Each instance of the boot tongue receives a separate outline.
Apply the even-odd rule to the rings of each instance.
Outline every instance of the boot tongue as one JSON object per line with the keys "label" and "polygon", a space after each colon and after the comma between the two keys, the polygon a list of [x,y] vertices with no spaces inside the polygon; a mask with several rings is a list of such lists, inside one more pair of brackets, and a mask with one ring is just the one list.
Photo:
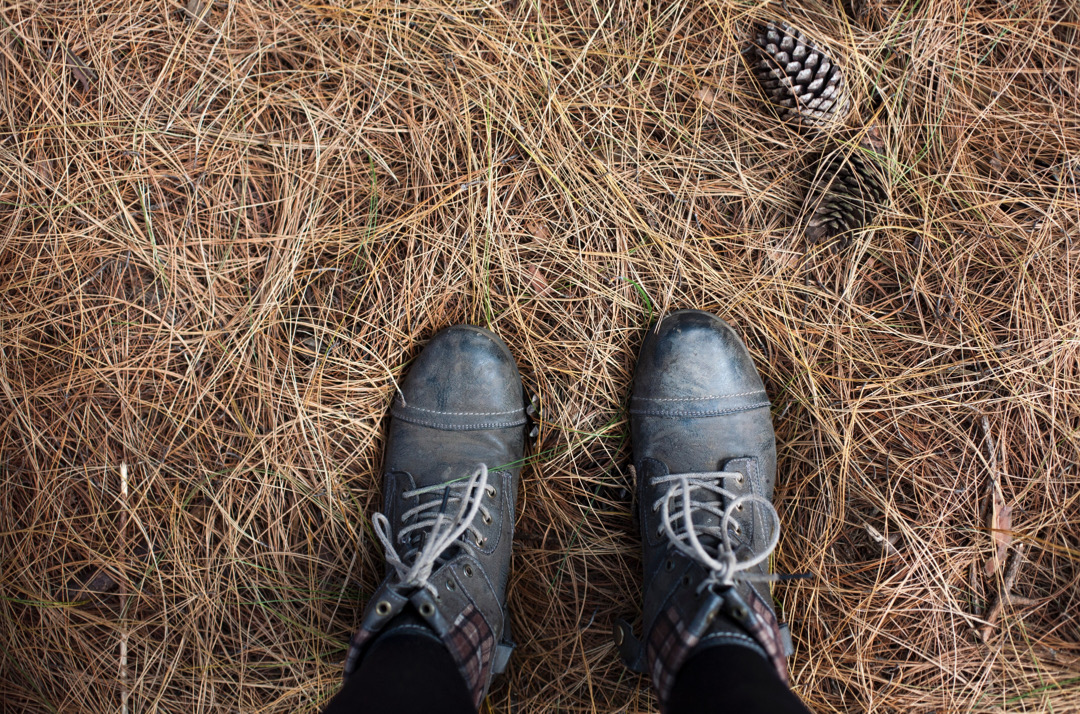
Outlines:
{"label": "boot tongue", "polygon": [[[692,519],[699,542],[708,550],[714,553],[720,543],[720,539],[710,533],[717,533],[721,524],[721,517],[704,508],[695,508],[692,512]],[[691,489],[690,495],[691,500],[700,503],[709,503],[714,504],[717,510],[722,512],[724,507],[724,498],[711,491],[700,487]],[[671,506],[681,508],[681,498],[675,498]]]}
{"label": "boot tongue", "polygon": [[[464,495],[463,489],[451,490],[451,485],[468,480],[469,474],[458,475],[459,468],[452,470],[449,465],[434,473],[441,473],[437,477],[429,475],[425,478],[421,476],[416,478],[417,487],[421,488],[443,484],[443,488],[430,491],[416,496],[416,506],[423,506],[433,502],[439,504],[420,513],[416,518],[425,521],[431,521],[441,514],[444,519],[444,526],[456,516],[461,507],[461,499]],[[431,534],[430,528],[412,531],[409,537],[409,548],[413,550],[409,560],[414,559],[427,541]],[[436,560],[436,569],[455,556],[460,549],[456,544],[448,547]]]}

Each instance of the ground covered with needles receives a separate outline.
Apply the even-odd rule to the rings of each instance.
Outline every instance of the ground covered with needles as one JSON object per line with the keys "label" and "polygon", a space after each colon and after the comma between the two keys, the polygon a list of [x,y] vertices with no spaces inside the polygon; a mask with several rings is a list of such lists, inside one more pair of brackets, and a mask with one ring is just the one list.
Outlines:
{"label": "ground covered with needles", "polygon": [[[428,336],[458,321],[488,326],[508,341],[541,405],[540,432],[523,475],[510,601],[518,652],[486,703],[488,712],[652,712],[649,684],[620,665],[609,635],[615,617],[640,617],[639,545],[631,515],[626,403],[635,352],[652,320],[681,306],[715,311],[739,329],[762,371],[773,405],[779,452],[778,508],[784,528],[774,567],[811,577],[779,584],[774,595],[795,636],[794,688],[816,712],[1071,711],[1080,709],[1080,288],[1079,284],[1080,15],[1068,0],[758,3],[725,1],[277,2],[11,0],[0,8],[0,702],[2,712],[315,712],[338,688],[347,640],[382,570],[369,516],[378,508],[383,425],[395,384]],[[779,120],[759,93],[744,50],[755,22],[787,20],[842,65],[853,109],[842,125],[815,133]],[[888,200],[866,226],[833,243],[807,243],[809,170],[820,153],[859,146],[874,133],[876,150],[858,149],[883,174]]]}

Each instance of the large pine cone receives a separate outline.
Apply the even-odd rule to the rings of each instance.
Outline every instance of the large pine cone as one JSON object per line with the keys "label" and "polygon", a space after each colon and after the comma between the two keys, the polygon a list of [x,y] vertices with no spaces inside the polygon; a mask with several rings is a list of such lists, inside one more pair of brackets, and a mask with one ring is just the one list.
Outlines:
{"label": "large pine cone", "polygon": [[843,123],[851,109],[851,101],[841,71],[824,52],[799,31],[784,22],[776,24],[770,23],[756,27],[753,50],[756,55],[754,72],[769,100],[778,107],[782,119],[796,122],[808,127],[827,129]]}
{"label": "large pine cone", "polygon": [[837,152],[824,158],[817,170],[814,183],[808,195],[808,204],[815,207],[805,232],[807,242],[811,245],[835,240],[834,249],[843,249],[849,244],[852,233],[864,227],[873,221],[887,202],[888,196],[882,171],[873,158],[864,154],[858,149],[847,155]]}

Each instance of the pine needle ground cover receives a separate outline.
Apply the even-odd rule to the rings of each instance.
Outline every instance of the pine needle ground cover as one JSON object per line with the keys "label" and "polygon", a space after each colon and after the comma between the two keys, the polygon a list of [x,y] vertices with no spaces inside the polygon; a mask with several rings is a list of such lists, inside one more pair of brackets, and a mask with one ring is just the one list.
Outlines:
{"label": "pine needle ground cover", "polygon": [[[766,379],[779,441],[778,507],[784,528],[774,567],[810,577],[777,584],[774,597],[794,632],[794,687],[815,711],[1077,711],[1080,707],[1080,313],[1077,164],[1080,147],[1080,22],[1075,4],[1062,0],[769,5],[715,1],[303,3],[14,0],[0,8],[0,176],[0,710],[7,712],[315,712],[337,689],[348,638],[382,570],[369,519],[378,507],[384,420],[396,383],[426,337],[457,321],[486,325],[508,341],[540,406],[537,437],[523,474],[510,599],[517,654],[486,704],[491,712],[648,712],[656,707],[645,680],[620,665],[609,634],[615,618],[640,616],[639,545],[633,520],[626,403],[634,355],[650,322],[675,307],[713,310],[739,329]],[[815,132],[783,120],[758,86],[748,45],[762,22],[791,24],[843,70],[850,113]],[[854,154],[877,176],[838,240],[807,240],[822,168]]]}

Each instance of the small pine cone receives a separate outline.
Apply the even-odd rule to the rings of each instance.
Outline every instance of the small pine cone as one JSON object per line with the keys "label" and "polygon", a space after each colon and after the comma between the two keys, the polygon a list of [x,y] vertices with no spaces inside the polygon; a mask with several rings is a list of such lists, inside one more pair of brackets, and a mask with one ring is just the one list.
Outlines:
{"label": "small pine cone", "polygon": [[840,70],[825,53],[799,31],[784,22],[776,24],[770,23],[756,27],[754,49],[757,56],[754,71],[762,88],[770,101],[778,107],[781,118],[814,128],[826,129],[843,123],[851,107],[851,101]]}
{"label": "small pine cone", "polygon": [[834,154],[826,159],[818,168],[814,184],[809,193],[809,204],[815,208],[804,233],[809,245],[836,240],[834,250],[844,249],[850,242],[851,233],[866,226],[875,219],[888,198],[882,174],[873,159],[856,150],[848,156]]}
{"label": "small pine cone", "polygon": [[[1028,168],[1022,170],[1018,166],[1005,174],[1002,184],[1007,197],[1001,201],[1001,208],[1016,219],[1021,224],[1035,231],[1042,228],[1057,197],[1068,201],[1074,199],[1080,190],[1076,180],[1080,175],[1080,170],[1067,159],[1036,157]],[[1000,165],[1000,159],[995,158],[992,162]]]}
{"label": "small pine cone", "polygon": [[851,19],[866,28],[872,30],[880,29],[889,26],[892,10],[881,0],[842,0],[842,5],[846,15]]}

